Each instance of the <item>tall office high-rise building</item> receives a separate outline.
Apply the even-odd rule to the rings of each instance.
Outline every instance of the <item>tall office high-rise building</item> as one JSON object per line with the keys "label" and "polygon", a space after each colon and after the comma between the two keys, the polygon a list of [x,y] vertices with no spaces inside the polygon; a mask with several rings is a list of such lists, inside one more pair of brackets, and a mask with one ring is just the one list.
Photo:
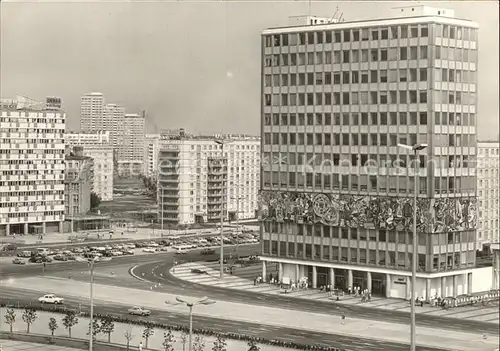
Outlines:
{"label": "tall office high-rise building", "polygon": [[[477,32],[478,24],[454,17],[453,10],[429,8],[423,5],[396,9],[392,18],[347,22],[310,18],[301,26],[267,29],[262,34],[262,152],[263,159],[261,191],[263,262],[279,262],[279,274],[295,280],[307,279],[313,287],[331,284],[338,288],[358,286],[389,297],[409,298],[410,294],[414,182],[417,178],[418,269],[416,290],[418,296],[452,296],[490,288],[472,284],[475,264],[476,220],[476,181],[475,164],[476,150]],[[397,143],[411,145],[425,142],[429,146],[420,153],[418,170],[413,171],[414,155],[399,147]]]}
{"label": "tall office high-rise building", "polygon": [[49,105],[26,98],[20,97],[15,100],[0,100],[0,236],[16,234],[42,233],[57,231],[63,231],[64,215],[64,173],[65,169],[64,150],[65,113],[60,110],[60,99],[52,98],[52,102],[48,101]]}
{"label": "tall office high-rise building", "polygon": [[144,151],[144,161],[143,168],[144,166],[143,172],[145,176],[150,177],[156,178],[157,174],[158,160],[158,154],[159,148],[160,134],[145,134]]}
{"label": "tall office high-rise building", "polygon": [[104,98],[102,94],[103,93],[95,92],[84,94],[81,98],[80,120],[81,130],[88,131],[100,131],[104,130],[105,123],[104,120]]}

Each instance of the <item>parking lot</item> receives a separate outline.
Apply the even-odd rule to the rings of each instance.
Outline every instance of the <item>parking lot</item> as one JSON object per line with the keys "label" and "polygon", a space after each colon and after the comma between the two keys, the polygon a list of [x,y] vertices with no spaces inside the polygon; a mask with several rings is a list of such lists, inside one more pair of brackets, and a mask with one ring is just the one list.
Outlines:
{"label": "parking lot", "polygon": [[[214,235],[208,236],[200,236],[187,238],[178,236],[171,236],[166,238],[153,240],[146,240],[124,243],[105,243],[99,244],[71,246],[54,248],[47,248],[41,247],[33,249],[19,249],[16,253],[16,258],[8,257],[0,259],[0,261],[21,265],[48,264],[55,262],[78,261],[91,259],[96,260],[105,260],[115,257],[162,252],[175,252],[181,254],[193,249],[203,249],[201,254],[213,254],[211,248],[215,248],[220,246],[220,236]],[[238,236],[235,234],[226,234],[224,237],[224,245],[229,246],[240,244],[244,244],[259,243],[258,235],[253,233],[243,233]]]}

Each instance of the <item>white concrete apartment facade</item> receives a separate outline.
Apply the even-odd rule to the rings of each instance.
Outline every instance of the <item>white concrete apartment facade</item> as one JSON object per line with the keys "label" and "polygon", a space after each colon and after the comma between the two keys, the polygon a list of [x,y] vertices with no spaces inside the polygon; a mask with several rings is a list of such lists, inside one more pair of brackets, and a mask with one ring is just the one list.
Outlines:
{"label": "white concrete apartment facade", "polygon": [[118,149],[118,173],[123,176],[137,176],[143,173],[145,129],[145,119],[143,115],[135,114],[125,114],[123,125],[124,128],[122,142]]}
{"label": "white concrete apartment facade", "polygon": [[158,152],[159,148],[160,134],[145,134],[144,151],[144,165],[143,163],[144,168],[143,172],[145,176],[150,177],[156,177],[158,162]]}
{"label": "white concrete apartment facade", "polygon": [[65,123],[66,117],[64,112],[55,110],[47,110],[45,104],[32,102],[22,106],[15,100],[1,100],[0,105],[0,236],[16,234],[41,233],[59,231],[63,231],[64,215],[64,172],[65,168],[64,157],[65,146],[64,141]]}
{"label": "white concrete apartment facade", "polygon": [[235,218],[239,207],[239,219],[256,218],[258,189],[260,185],[259,175],[260,143],[259,138],[225,138],[187,137],[176,139],[160,139],[158,158],[158,201],[160,210],[158,218],[167,224],[192,224],[197,222],[218,221],[222,211],[224,218]]}
{"label": "white concrete apartment facade", "polygon": [[105,123],[103,119],[104,115],[104,98],[103,93],[95,92],[85,94],[81,97],[80,114],[80,124],[81,130],[88,131],[99,131],[104,130]]}
{"label": "white concrete apartment facade", "polygon": [[[411,234],[413,186],[417,175],[420,232],[425,231],[426,235],[419,235],[417,284],[414,288],[418,295],[428,299],[432,296],[452,296],[490,289],[491,279],[482,279],[489,274],[475,268],[476,226],[474,213],[477,199],[474,159],[476,155],[477,23],[455,18],[452,10],[415,5],[398,9],[391,18],[346,22],[336,22],[266,29],[262,36],[262,123],[263,159],[274,160],[262,166],[262,243],[263,277],[266,277],[266,262],[279,263],[279,278],[286,276],[295,281],[306,277],[313,288],[329,284],[341,289],[358,286],[388,297],[408,298],[410,289]],[[413,157],[398,148],[397,143],[412,145],[423,142],[430,146],[419,157],[424,160],[417,172],[407,167]],[[404,160],[405,166],[396,171],[393,160]],[[324,168],[322,161],[327,161],[329,171],[315,171]],[[377,165],[375,174],[368,161],[374,161]],[[446,213],[454,214],[452,219],[444,218]],[[429,159],[440,161],[429,166]],[[434,218],[424,218],[429,213]]]}
{"label": "white concrete apartment facade", "polygon": [[500,154],[499,147],[500,143],[497,141],[478,141],[477,168],[477,187],[478,201],[477,214],[478,218],[477,241],[476,248],[481,251],[484,245],[488,245],[499,242],[500,224],[499,226],[500,216],[500,188],[499,184],[500,168]]}
{"label": "white concrete apartment facade", "polygon": [[113,148],[110,144],[110,131],[102,131],[100,132],[87,132],[73,133],[75,132],[66,133],[65,140],[67,146],[83,146],[83,155],[86,156],[91,157],[94,161],[93,191],[98,195],[99,195],[102,201],[109,201],[113,200],[114,168],[114,157]]}

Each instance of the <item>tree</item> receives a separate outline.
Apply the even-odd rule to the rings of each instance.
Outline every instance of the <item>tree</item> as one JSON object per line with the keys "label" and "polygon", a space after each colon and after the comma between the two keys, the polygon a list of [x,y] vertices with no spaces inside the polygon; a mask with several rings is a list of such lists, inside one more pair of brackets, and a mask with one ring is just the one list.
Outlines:
{"label": "tree", "polygon": [[193,346],[193,350],[196,351],[204,351],[205,349],[206,344],[204,339],[203,336],[199,335],[196,335],[194,339]]}
{"label": "tree", "polygon": [[252,340],[250,340],[247,344],[249,348],[248,347],[248,351],[260,351],[260,347],[257,345],[256,341]]}
{"label": "tree", "polygon": [[124,336],[127,342],[127,349],[128,351],[130,347],[130,343],[134,336],[133,335],[130,329],[124,332]]}
{"label": "tree", "polygon": [[165,351],[174,351],[173,344],[175,343],[175,339],[173,334],[171,330],[169,329],[168,331],[164,333],[164,340],[162,344],[163,346]]}
{"label": "tree", "polygon": [[31,324],[33,324],[38,317],[35,309],[30,308],[26,308],[23,313],[22,315],[22,319],[27,325],[27,333],[29,333]]}
{"label": "tree", "polygon": [[183,331],[180,337],[181,339],[181,340],[183,347],[183,351],[186,351],[186,344],[188,339],[188,335],[187,333]]}
{"label": "tree", "polygon": [[153,327],[151,323],[147,323],[145,326],[145,328],[143,331],[142,337],[145,339],[145,348],[149,347],[148,346],[148,341],[149,339],[154,333]]}
{"label": "tree", "polygon": [[13,324],[15,323],[16,319],[16,315],[14,309],[10,308],[8,308],[5,315],[5,320],[8,325],[9,325],[10,329],[10,334],[14,333],[13,332]]}
{"label": "tree", "polygon": [[214,347],[213,345],[212,351],[227,351],[227,344],[226,340],[222,337],[221,336],[217,336],[217,338],[214,342]]}
{"label": "tree", "polygon": [[90,207],[91,209],[95,209],[95,208],[99,207],[99,206],[101,202],[101,197],[94,192],[91,192],[90,199]]}
{"label": "tree", "polygon": [[48,327],[51,332],[51,336],[55,336],[54,335],[55,332],[58,328],[57,320],[55,318],[51,317],[49,321]]}
{"label": "tree", "polygon": [[[97,317],[94,317],[93,321],[92,322],[92,337],[95,342],[97,336],[101,331],[101,326]],[[90,335],[90,329],[91,325],[89,321],[89,330],[86,335]]]}
{"label": "tree", "polygon": [[65,315],[62,320],[65,328],[68,329],[69,337],[70,339],[71,337],[71,331],[72,327],[78,324],[79,320],[77,316],[76,317],[76,312],[72,311],[67,311]]}
{"label": "tree", "polygon": [[115,325],[113,319],[109,316],[104,316],[100,318],[101,325],[100,326],[100,331],[103,333],[108,335],[108,343],[112,342],[111,341],[111,335],[114,331]]}

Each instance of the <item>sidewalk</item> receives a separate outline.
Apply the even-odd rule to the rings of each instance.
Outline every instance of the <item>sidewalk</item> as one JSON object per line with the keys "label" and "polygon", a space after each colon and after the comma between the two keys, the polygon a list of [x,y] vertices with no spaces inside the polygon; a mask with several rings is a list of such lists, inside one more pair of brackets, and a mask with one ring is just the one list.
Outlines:
{"label": "sidewalk", "polygon": [[[256,265],[243,268],[236,268],[236,272],[232,275],[226,274],[223,282],[219,278],[219,263],[198,262],[177,265],[175,269],[171,269],[170,273],[177,278],[194,283],[230,289],[250,291],[264,294],[279,295],[283,293],[279,287],[265,283],[254,285],[253,279],[261,274],[261,265]],[[424,306],[416,309],[417,314],[426,314],[438,316],[487,322],[499,324],[498,304],[491,307],[460,307],[447,310],[437,307]],[[370,307],[388,310],[410,312],[409,301],[399,299],[372,297],[371,302],[361,302],[361,298],[346,295],[341,297],[337,304],[354,305],[362,305],[366,307]],[[321,300],[326,301],[332,298],[325,292],[321,292],[316,289],[309,289],[305,290],[297,290],[286,295],[311,300]],[[195,274],[190,271],[194,268],[206,271],[209,274]],[[278,270],[268,267],[268,272],[273,273]]]}
{"label": "sidewalk", "polygon": [[0,350],[5,351],[71,351],[82,350],[80,349],[72,348],[53,345],[42,344],[17,341],[9,340],[0,340]]}
{"label": "sidewalk", "polygon": [[[216,305],[206,306],[202,305],[196,306],[195,315],[245,322],[257,323],[274,326],[280,326],[304,330],[312,330],[317,332],[341,334],[356,337],[378,339],[400,343],[409,343],[409,329],[407,325],[375,321],[368,321],[347,316],[347,322],[343,325],[338,317],[324,314],[300,312],[290,310],[221,301],[217,301]],[[184,305],[167,305],[164,301],[175,301],[175,296],[164,292],[150,291],[105,285],[95,284],[95,299],[105,302],[112,302],[124,305],[124,310],[141,302],[144,308],[156,309],[181,313],[188,313]],[[473,351],[490,351],[498,347],[499,339],[497,335],[489,335],[484,339],[480,333],[467,333],[418,327],[417,332],[419,342],[422,346],[443,347],[456,351],[462,350]],[[12,280],[5,280],[0,282],[8,287],[38,291],[50,291],[64,296],[79,297],[82,291],[88,291],[87,283],[52,277],[47,278],[31,277]],[[53,291],[56,285],[57,289]]]}

